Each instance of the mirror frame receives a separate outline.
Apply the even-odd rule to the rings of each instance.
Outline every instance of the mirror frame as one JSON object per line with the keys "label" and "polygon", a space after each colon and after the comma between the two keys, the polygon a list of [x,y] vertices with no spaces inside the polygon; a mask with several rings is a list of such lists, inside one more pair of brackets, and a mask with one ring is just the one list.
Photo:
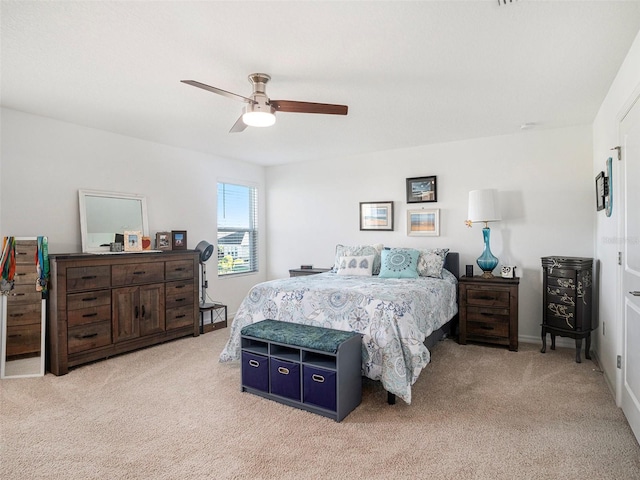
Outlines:
{"label": "mirror frame", "polygon": [[[38,362],[38,370],[33,369],[27,372],[12,374],[10,371],[7,375],[7,363],[18,362],[25,362],[25,360],[14,360],[7,362],[6,357],[8,328],[7,313],[8,300],[6,295],[0,295],[0,335],[1,339],[0,354],[0,379],[11,378],[24,378],[45,376],[45,360],[46,352],[45,348],[46,326],[46,301],[43,297],[41,301],[41,325],[40,348],[40,356]],[[37,237],[14,237],[18,240],[37,240]],[[24,370],[24,365],[18,369]],[[34,366],[29,362],[30,367]]]}
{"label": "mirror frame", "polygon": [[110,251],[110,247],[92,247],[88,245],[87,219],[86,214],[86,197],[103,197],[107,198],[137,200],[141,202],[142,214],[142,232],[143,236],[149,236],[147,209],[146,197],[142,195],[103,191],[79,189],[79,206],[80,220],[81,238],[82,252],[87,253],[106,252]]}

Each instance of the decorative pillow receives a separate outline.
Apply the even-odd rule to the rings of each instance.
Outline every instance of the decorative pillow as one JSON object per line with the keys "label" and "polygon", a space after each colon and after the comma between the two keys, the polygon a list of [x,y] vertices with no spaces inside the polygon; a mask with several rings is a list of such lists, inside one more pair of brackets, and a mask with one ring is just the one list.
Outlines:
{"label": "decorative pillow", "polygon": [[333,271],[336,272],[339,270],[340,260],[341,257],[352,256],[363,256],[374,255],[372,274],[376,275],[380,272],[381,252],[383,248],[383,244],[382,244],[347,246],[339,244],[336,247],[336,251]]}
{"label": "decorative pillow", "polygon": [[372,271],[375,255],[368,255],[366,256],[344,256],[340,258],[339,267],[337,273],[339,275],[347,275],[370,276],[372,275]]}
{"label": "decorative pillow", "polygon": [[406,248],[383,249],[381,256],[381,268],[379,277],[384,278],[418,278],[417,265],[419,254],[418,250]]}
{"label": "decorative pillow", "polygon": [[429,277],[442,278],[442,272],[447,254],[450,249],[418,249],[419,255],[417,269],[419,275]]}

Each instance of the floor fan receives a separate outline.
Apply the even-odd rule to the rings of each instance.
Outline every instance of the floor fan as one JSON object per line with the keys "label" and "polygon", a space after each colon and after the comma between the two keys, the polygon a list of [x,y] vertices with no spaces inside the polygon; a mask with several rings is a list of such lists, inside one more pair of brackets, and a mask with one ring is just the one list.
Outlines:
{"label": "floor fan", "polygon": [[208,286],[206,275],[206,267],[205,263],[212,255],[214,250],[214,246],[206,241],[202,240],[197,244],[196,249],[199,253],[199,257],[201,276],[201,290],[200,307],[206,306],[206,290]]}

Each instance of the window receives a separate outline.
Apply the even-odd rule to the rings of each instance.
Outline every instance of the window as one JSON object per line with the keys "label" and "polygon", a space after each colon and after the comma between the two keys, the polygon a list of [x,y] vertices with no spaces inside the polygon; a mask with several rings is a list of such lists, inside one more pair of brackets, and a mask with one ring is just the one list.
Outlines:
{"label": "window", "polygon": [[226,183],[217,183],[217,215],[218,229],[217,233],[218,255],[218,275],[223,276],[241,273],[256,272],[258,268],[258,236],[257,213],[257,188],[249,186]]}

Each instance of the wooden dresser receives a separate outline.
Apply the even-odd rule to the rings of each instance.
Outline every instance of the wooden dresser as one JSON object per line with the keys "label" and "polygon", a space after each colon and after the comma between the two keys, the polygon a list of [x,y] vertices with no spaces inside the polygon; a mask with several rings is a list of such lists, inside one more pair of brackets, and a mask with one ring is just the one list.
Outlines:
{"label": "wooden dresser", "polygon": [[328,272],[332,269],[328,268],[300,268],[298,269],[290,269],[289,271],[290,277],[303,276],[313,275]]}
{"label": "wooden dresser", "polygon": [[469,277],[464,276],[459,279],[459,309],[460,325],[459,344],[466,344],[467,340],[508,346],[511,351],[518,351],[518,294],[519,278],[505,278],[497,277],[486,279],[479,276]]}
{"label": "wooden dresser", "polygon": [[50,282],[48,332],[49,370],[56,375],[66,374],[71,367],[188,335],[199,336],[199,303],[198,252],[189,250],[163,252],[108,254],[66,254],[50,256]]}

